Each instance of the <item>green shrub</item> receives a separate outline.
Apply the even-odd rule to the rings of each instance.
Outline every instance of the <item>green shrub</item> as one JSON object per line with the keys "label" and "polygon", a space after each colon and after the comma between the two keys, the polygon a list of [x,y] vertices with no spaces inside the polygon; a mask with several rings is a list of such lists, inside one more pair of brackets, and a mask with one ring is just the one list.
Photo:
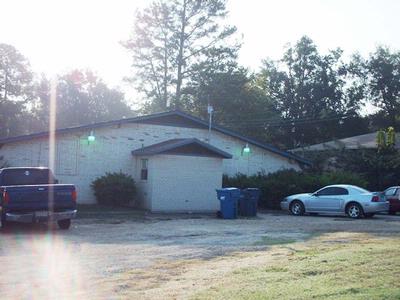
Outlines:
{"label": "green shrub", "polygon": [[251,187],[259,188],[261,191],[261,196],[259,204],[262,207],[275,209],[279,209],[281,200],[288,195],[300,193],[313,192],[324,186],[332,184],[351,184],[363,187],[367,186],[367,182],[359,175],[343,171],[318,174],[316,173],[301,172],[292,170],[282,170],[268,175],[261,173],[256,175],[248,176],[241,174],[231,177],[224,175],[223,182],[223,187],[233,187],[244,188]]}
{"label": "green shrub", "polygon": [[356,173],[354,173],[343,171],[334,171],[336,172],[331,172],[323,173],[320,177],[320,184],[323,186],[331,184],[350,184],[358,186],[365,188],[368,186],[368,182],[364,179],[364,177]]}
{"label": "green shrub", "polygon": [[121,206],[126,205],[134,201],[136,191],[136,187],[134,179],[129,175],[128,175],[121,172],[117,173],[108,173],[94,180],[91,185],[95,195],[98,203],[104,205]]}
{"label": "green shrub", "polygon": [[363,148],[357,149],[333,149],[321,151],[312,151],[301,153],[305,158],[312,161],[313,165],[311,170],[318,173],[330,170],[349,170],[354,174],[358,174],[367,181],[366,189],[377,191],[381,191],[391,186],[400,185],[400,151],[394,147],[390,146],[385,146],[378,149]]}

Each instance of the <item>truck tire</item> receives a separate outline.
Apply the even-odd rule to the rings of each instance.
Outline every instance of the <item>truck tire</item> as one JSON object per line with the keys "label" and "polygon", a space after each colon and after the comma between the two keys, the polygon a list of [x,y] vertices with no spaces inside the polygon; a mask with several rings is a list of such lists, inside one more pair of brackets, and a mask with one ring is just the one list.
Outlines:
{"label": "truck tire", "polygon": [[70,227],[71,223],[71,219],[63,219],[65,220],[61,220],[57,221],[59,228],[63,230],[68,230]]}
{"label": "truck tire", "polygon": [[1,218],[0,223],[0,227],[1,229],[5,229],[7,227],[8,223],[6,220],[4,215],[1,215],[0,220]]}

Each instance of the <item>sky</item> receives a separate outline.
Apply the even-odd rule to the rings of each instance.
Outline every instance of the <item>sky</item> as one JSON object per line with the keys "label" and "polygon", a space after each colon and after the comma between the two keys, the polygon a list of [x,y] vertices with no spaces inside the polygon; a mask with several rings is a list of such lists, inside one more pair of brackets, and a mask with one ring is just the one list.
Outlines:
{"label": "sky", "polygon": [[[124,77],[132,75],[130,54],[119,44],[129,38],[132,31],[135,10],[146,6],[151,0],[1,0],[0,35],[0,43],[7,43],[14,46],[29,59],[33,70],[38,73],[44,73],[49,77],[77,68],[93,70],[111,86],[119,88],[127,92],[132,101],[137,96],[123,80]],[[311,37],[322,52],[339,47],[343,49],[347,57],[356,52],[366,56],[378,45],[385,45],[400,50],[400,36],[398,32],[400,25],[400,0],[228,0],[228,23],[237,26],[242,45],[239,58],[240,63],[252,70],[258,70],[262,60],[268,57],[274,59],[279,59],[288,43],[295,43],[303,34]]]}

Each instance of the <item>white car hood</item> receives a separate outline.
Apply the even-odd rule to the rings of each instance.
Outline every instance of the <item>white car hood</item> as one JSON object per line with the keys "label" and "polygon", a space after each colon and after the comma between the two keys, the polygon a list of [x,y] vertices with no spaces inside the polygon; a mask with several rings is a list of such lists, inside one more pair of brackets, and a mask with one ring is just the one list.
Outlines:
{"label": "white car hood", "polygon": [[313,194],[311,193],[303,193],[299,194],[291,195],[285,198],[289,199],[287,200],[298,199],[303,199],[311,196]]}

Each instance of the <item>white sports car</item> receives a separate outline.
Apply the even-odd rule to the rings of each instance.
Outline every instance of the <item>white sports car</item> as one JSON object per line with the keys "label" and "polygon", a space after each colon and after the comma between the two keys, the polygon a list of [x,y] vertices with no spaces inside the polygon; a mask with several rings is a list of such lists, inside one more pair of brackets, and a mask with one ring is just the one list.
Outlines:
{"label": "white sports car", "polygon": [[346,214],[351,218],[372,217],[375,213],[382,212],[387,212],[389,208],[389,204],[386,199],[383,193],[371,192],[357,186],[341,184],[342,185],[332,185],[324,187],[313,193],[298,194],[289,196],[283,199],[281,206],[282,210],[288,210],[294,215],[302,215],[306,213],[335,214],[333,215]]}

